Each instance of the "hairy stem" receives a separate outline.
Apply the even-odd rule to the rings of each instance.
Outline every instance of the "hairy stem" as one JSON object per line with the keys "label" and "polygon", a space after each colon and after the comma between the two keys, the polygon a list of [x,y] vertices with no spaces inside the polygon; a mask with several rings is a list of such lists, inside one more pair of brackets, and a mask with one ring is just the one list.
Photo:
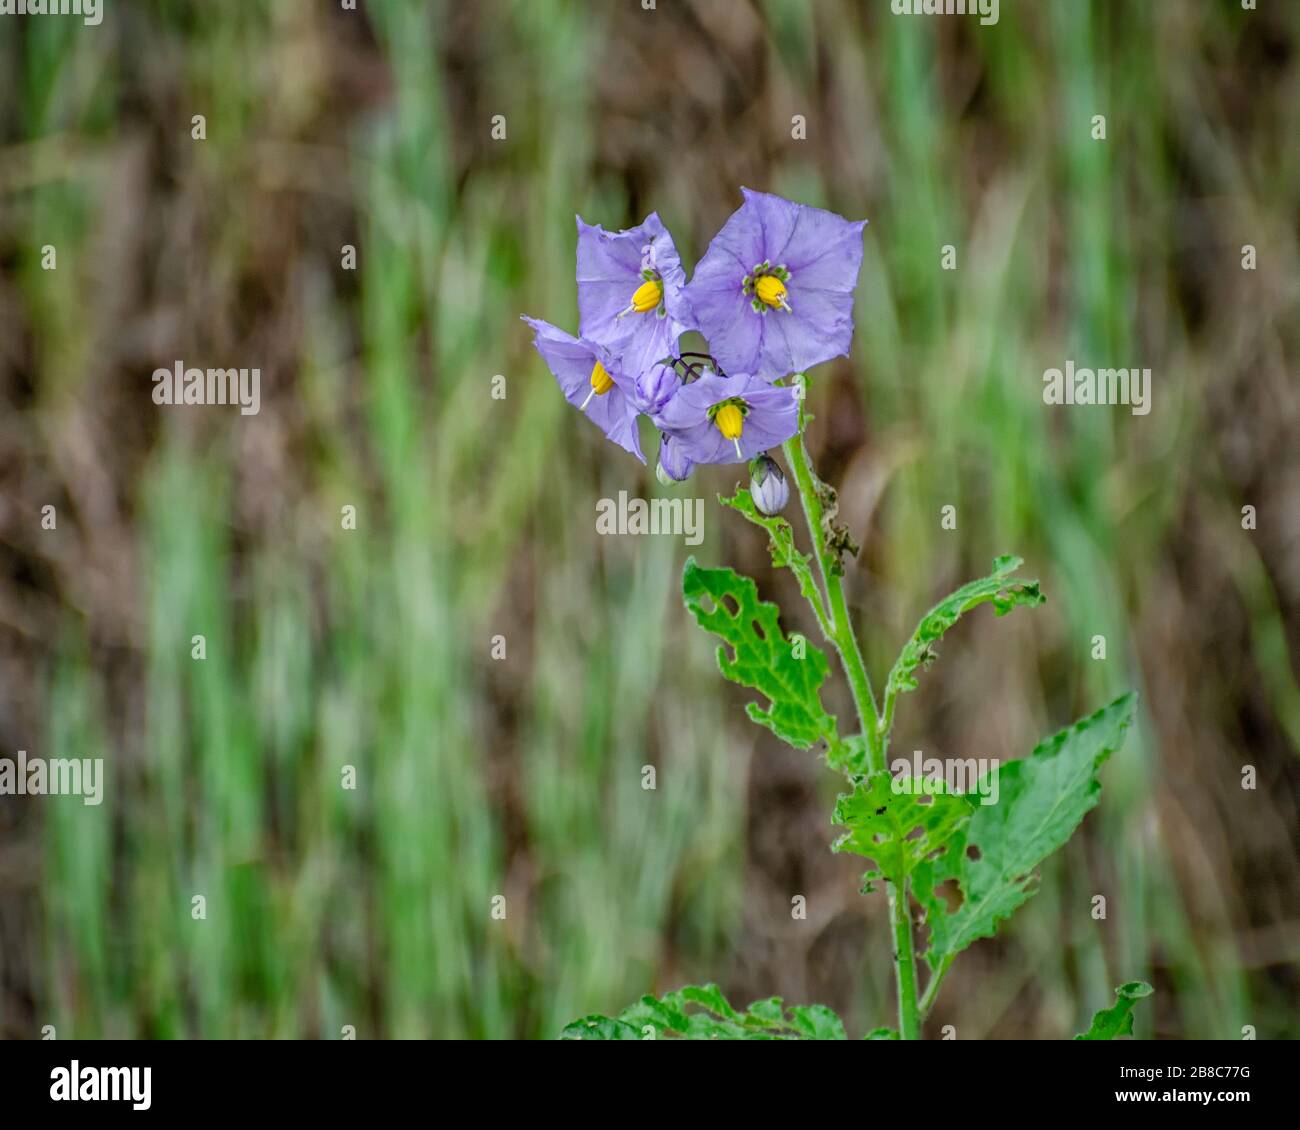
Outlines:
{"label": "hairy stem", "polygon": [[907,882],[900,887],[892,883],[888,884],[890,914],[893,928],[898,999],[899,1037],[904,1040],[919,1040],[921,1016],[917,1000],[916,971],[912,937],[912,926],[908,905]]}
{"label": "hairy stem", "polygon": [[952,963],[953,957],[949,956],[942,959],[938,967],[933,971],[919,1005],[920,1015],[922,1021],[928,1015],[934,1004],[943,981]]}
{"label": "hairy stem", "polygon": [[830,622],[830,637],[849,681],[855,704],[867,743],[869,767],[873,772],[883,767],[880,732],[875,700],[860,648],[849,617],[840,577],[831,566],[822,533],[822,508],[809,458],[801,434],[784,443],[783,448],[797,485],[827,600]]}
{"label": "hairy stem", "polygon": [[881,736],[882,756],[887,755],[889,738],[892,730],[897,694],[897,690],[892,690],[887,681],[884,692],[879,722],[879,728]]}
{"label": "hairy stem", "polygon": [[[873,773],[885,767],[884,743],[888,733],[885,719],[879,712],[859,644],[849,616],[836,557],[827,547],[823,527],[823,511],[815,477],[803,439],[803,410],[800,406],[800,432],[782,446],[797,485],[826,596],[830,619],[831,639],[848,679],[868,749],[868,767]],[[906,882],[899,888],[889,884],[889,898],[898,1000],[899,1038],[909,1040],[920,1038],[921,1013],[917,999],[916,969]]]}

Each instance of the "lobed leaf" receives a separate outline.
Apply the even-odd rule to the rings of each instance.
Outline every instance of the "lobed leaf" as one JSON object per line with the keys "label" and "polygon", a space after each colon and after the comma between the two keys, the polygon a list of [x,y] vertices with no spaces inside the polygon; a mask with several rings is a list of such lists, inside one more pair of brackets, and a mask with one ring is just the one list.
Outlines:
{"label": "lobed leaf", "polygon": [[659,998],[646,996],[613,1019],[596,1014],[569,1024],[560,1035],[562,1039],[610,1040],[615,1039],[703,1039],[756,1040],[769,1039],[846,1040],[842,1022],[831,1009],[819,1005],[786,1007],[779,996],[754,1002],[743,1013],[733,1008],[715,984],[688,986]]}
{"label": "lobed leaf", "polygon": [[[970,820],[958,830],[938,859],[920,862],[913,871],[913,891],[924,909],[930,933],[926,959],[933,970],[978,939],[994,935],[999,922],[1007,918],[1034,893],[1035,867],[1067,841],[1087,813],[1097,804],[1100,792],[1099,769],[1121,744],[1132,718],[1136,695],[1131,693],[1039,744],[1030,756],[999,767],[997,804],[974,806]],[[950,880],[956,882],[962,897],[961,906],[951,911],[939,887]]]}
{"label": "lobed leaf", "polygon": [[802,553],[797,549],[791,524],[780,515],[767,515],[758,510],[748,489],[742,486],[729,498],[719,495],[719,501],[743,515],[746,519],[766,530],[770,537],[769,548],[774,566],[790,568],[797,580],[802,594],[817,609],[821,609],[821,595],[813,576],[811,555]]}
{"label": "lobed leaf", "polygon": [[889,673],[884,698],[891,702],[901,692],[914,690],[918,685],[917,670],[930,664],[937,655],[933,647],[962,616],[982,604],[991,602],[997,615],[1004,615],[1019,605],[1034,607],[1046,602],[1037,581],[1014,577],[1014,573],[1024,563],[1020,557],[1000,556],[993,561],[993,572],[988,576],[964,585],[936,605],[923,617]]}
{"label": "lobed leaf", "polygon": [[793,641],[780,630],[778,606],[758,599],[755,582],[729,568],[704,569],[692,558],[687,559],[683,579],[685,605],[700,625],[725,641],[717,650],[718,667],[725,678],[761,692],[769,702],[766,707],[752,701],[746,708],[748,716],[796,748],[808,749],[822,739],[835,742],[835,718],[824,710],[820,701],[820,688],[830,670],[825,656],[807,640],[801,640],[801,657],[796,657]]}
{"label": "lobed leaf", "polygon": [[831,742],[826,755],[827,763],[829,767],[854,781],[868,772],[868,744],[866,736],[862,734],[856,734],[843,738],[838,738]]}
{"label": "lobed leaf", "polygon": [[1118,1036],[1132,1035],[1133,1025],[1132,1011],[1136,1002],[1153,994],[1153,989],[1148,983],[1133,980],[1116,988],[1116,1004],[1095,1013],[1088,1031],[1075,1036],[1075,1040],[1112,1040]]}
{"label": "lobed leaf", "polygon": [[[858,782],[852,793],[838,797],[833,822],[850,830],[832,845],[836,852],[850,852],[875,860],[876,868],[865,873],[864,893],[872,889],[871,880],[882,878],[900,886],[920,864],[935,857],[970,818],[975,804],[964,795],[949,792],[945,783],[924,777],[895,778],[888,770],[881,770]],[[898,791],[905,781],[907,791]]]}
{"label": "lobed leaf", "polygon": [[639,1040],[646,1038],[641,1030],[631,1024],[621,1020],[593,1014],[571,1023],[562,1032],[560,1039],[613,1040]]}

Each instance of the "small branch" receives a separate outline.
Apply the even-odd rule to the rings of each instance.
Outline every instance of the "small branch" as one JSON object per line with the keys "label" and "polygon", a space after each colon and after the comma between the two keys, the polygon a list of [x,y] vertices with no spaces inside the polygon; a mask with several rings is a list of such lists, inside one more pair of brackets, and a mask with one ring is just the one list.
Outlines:
{"label": "small branch", "polygon": [[951,966],[953,958],[949,956],[942,959],[938,967],[933,971],[919,1005],[921,1019],[925,1018],[931,1011],[945,977]]}
{"label": "small branch", "polygon": [[897,690],[891,687],[887,679],[883,698],[883,702],[879,719],[879,729],[881,744],[882,761],[887,760],[889,738],[892,732],[895,707],[897,699]]}
{"label": "small branch", "polygon": [[[835,644],[834,628],[824,607],[821,595],[817,590],[814,582],[809,590],[803,593],[812,607],[821,628],[824,637],[828,643]],[[810,574],[808,581],[812,581]]]}

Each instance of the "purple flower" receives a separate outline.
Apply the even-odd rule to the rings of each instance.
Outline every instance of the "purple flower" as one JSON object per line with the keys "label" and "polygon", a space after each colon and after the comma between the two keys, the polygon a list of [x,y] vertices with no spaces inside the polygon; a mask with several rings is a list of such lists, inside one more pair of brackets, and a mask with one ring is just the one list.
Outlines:
{"label": "purple flower", "polygon": [[609,350],[598,343],[575,337],[544,321],[525,316],[524,320],[535,330],[534,345],[551,370],[569,403],[577,407],[602,430],[609,439],[634,455],[644,463],[637,428],[637,412],[630,383],[621,374],[621,368]]}
{"label": "purple flower", "polygon": [[694,462],[686,453],[680,441],[671,435],[663,432],[656,474],[660,482],[667,485],[682,481],[689,477],[694,468]]}
{"label": "purple flower", "polygon": [[788,500],[789,490],[785,475],[778,464],[768,454],[761,454],[750,463],[751,476],[750,491],[751,497],[758,510],[767,515],[777,514],[784,508]]}
{"label": "purple flower", "polygon": [[708,338],[712,352],[725,370],[752,373],[771,381],[847,353],[851,344],[853,296],[863,252],[861,233],[867,221],[850,222],[831,212],[791,202],[777,196],[742,188],[745,200],[713,240],[685,291],[700,331]]}
{"label": "purple flower", "polygon": [[682,385],[682,381],[675,368],[670,364],[655,364],[641,373],[636,379],[634,385],[635,398],[639,410],[651,416],[657,415],[668,403]]}
{"label": "purple flower", "polygon": [[695,463],[731,463],[742,462],[792,437],[798,431],[798,402],[794,387],[773,385],[757,376],[739,374],[728,377],[711,374],[681,388],[659,415],[654,418],[654,423],[677,441],[683,454]]}
{"label": "purple flower", "polygon": [[624,371],[634,378],[650,368],[652,364],[671,355],[681,334],[694,327],[689,305],[684,296],[685,274],[672,238],[654,212],[639,226],[619,232],[605,232],[600,225],[590,226],[578,216],[577,279],[581,336],[606,346],[621,357]]}

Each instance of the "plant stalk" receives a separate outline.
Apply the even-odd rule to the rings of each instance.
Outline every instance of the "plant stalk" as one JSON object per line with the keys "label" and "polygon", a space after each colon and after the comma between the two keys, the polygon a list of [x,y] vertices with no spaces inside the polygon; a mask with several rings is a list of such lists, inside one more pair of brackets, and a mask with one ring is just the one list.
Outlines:
{"label": "plant stalk", "polygon": [[921,1017],[917,999],[916,970],[912,938],[912,926],[908,904],[907,883],[900,888],[888,882],[890,914],[894,933],[894,953],[898,999],[899,1038],[903,1040],[919,1040]]}
{"label": "plant stalk", "polygon": [[[884,769],[885,720],[880,715],[858,641],[849,616],[840,575],[832,553],[827,550],[823,526],[823,510],[815,476],[803,439],[803,410],[800,406],[800,432],[782,446],[797,486],[826,597],[831,621],[832,641],[848,679],[867,745],[869,771]],[[899,1039],[912,1040],[920,1038],[921,1013],[918,1004],[915,961],[906,882],[899,890],[889,883],[889,900],[898,1000]]]}
{"label": "plant stalk", "polygon": [[841,580],[829,562],[822,532],[823,511],[811,465],[802,436],[798,434],[782,446],[795,479],[827,600],[831,623],[832,640],[848,679],[861,725],[868,744],[868,765],[873,772],[883,768],[879,724],[874,695],[858,642],[849,617]]}

